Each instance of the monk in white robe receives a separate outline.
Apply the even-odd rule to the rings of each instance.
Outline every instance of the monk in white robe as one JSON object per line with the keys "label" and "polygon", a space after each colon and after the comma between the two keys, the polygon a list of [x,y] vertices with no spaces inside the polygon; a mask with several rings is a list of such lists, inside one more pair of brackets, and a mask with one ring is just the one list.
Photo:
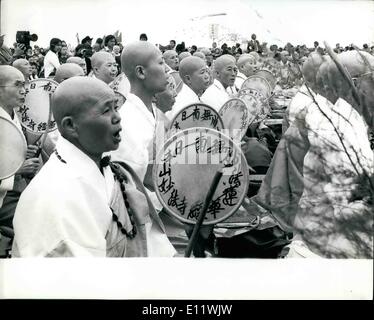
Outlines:
{"label": "monk in white robe", "polygon": [[[62,137],[58,141],[55,152],[22,194],[14,219],[15,236],[12,253],[16,257],[90,257],[160,256],[159,239],[164,233],[162,223],[157,216],[140,180],[128,164],[114,164],[107,159],[103,162],[102,153],[117,149],[120,142],[121,121],[114,92],[103,82],[93,78],[74,77],[65,81],[56,89],[52,101],[53,114]],[[149,231],[151,222],[154,228],[154,233]],[[170,256],[174,253],[170,252],[165,256]]]}
{"label": "monk in white robe", "polygon": [[213,72],[214,76],[214,81],[212,85],[208,87],[204,93],[201,97],[202,102],[214,108],[218,112],[226,101],[230,99],[230,94],[225,90],[229,87],[234,85],[238,69],[237,70],[236,61],[234,57],[229,55],[223,55],[218,58],[214,63],[214,68]]}
{"label": "monk in white robe", "polygon": [[182,60],[179,67],[179,72],[181,77],[184,84],[181,90],[178,94],[175,102],[173,106],[171,111],[166,114],[171,121],[184,107],[185,107],[191,104],[196,103],[202,102],[200,98],[201,96],[208,87],[210,82],[210,76],[208,68],[205,62],[201,59],[197,57],[193,56],[192,57],[188,57]]}

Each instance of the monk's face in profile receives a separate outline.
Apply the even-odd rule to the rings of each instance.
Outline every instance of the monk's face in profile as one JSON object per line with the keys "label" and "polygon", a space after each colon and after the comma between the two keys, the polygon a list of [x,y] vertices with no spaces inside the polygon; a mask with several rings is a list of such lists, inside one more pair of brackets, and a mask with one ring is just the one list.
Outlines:
{"label": "monk's face in profile", "polygon": [[155,94],[161,92],[165,90],[168,83],[167,80],[167,74],[164,60],[160,51],[155,51],[150,58],[146,66],[144,66],[145,78],[144,84],[150,92],[152,92]]}

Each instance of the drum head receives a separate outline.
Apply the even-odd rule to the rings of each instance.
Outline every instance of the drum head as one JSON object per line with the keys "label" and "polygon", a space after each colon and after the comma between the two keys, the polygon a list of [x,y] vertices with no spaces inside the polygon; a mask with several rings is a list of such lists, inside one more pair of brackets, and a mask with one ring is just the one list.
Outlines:
{"label": "drum head", "polygon": [[245,134],[250,122],[251,116],[245,102],[241,99],[237,98],[232,98],[225,103],[220,110],[219,113],[223,121],[225,127],[224,132],[232,139],[239,144]]}
{"label": "drum head", "polygon": [[196,127],[210,128],[221,131],[224,127],[224,124],[222,119],[216,110],[208,105],[201,103],[196,103],[187,106],[178,113],[176,115],[171,122],[170,127],[170,134],[172,135],[181,130]]}
{"label": "drum head", "polygon": [[50,120],[49,129],[47,125],[50,111],[50,95],[54,92],[58,85],[58,83],[50,79],[36,79],[30,81],[26,89],[25,105],[15,110],[20,120],[22,126],[28,131],[35,133],[42,133],[48,130],[52,131],[58,128],[52,114]]}
{"label": "drum head", "polygon": [[272,90],[271,86],[270,85],[266,79],[260,76],[255,75],[247,78],[243,83],[241,87],[241,89],[253,89],[259,91],[264,97],[268,98],[271,96]]}
{"label": "drum head", "polygon": [[0,167],[0,180],[7,178],[15,174],[19,169],[22,165],[26,158],[27,147],[25,139],[21,130],[19,130],[15,124],[11,121],[0,116],[0,152],[1,156]]}
{"label": "drum head", "polygon": [[223,169],[223,174],[210,204],[203,225],[210,225],[215,224],[228,218],[238,209],[247,193],[249,177],[247,163],[240,147],[227,136],[216,130],[205,128],[191,128],[179,132],[167,140],[157,156],[153,168],[153,180],[156,187],[157,196],[166,211],[183,222],[190,224],[195,224],[202,209],[206,196],[217,170]]}
{"label": "drum head", "polygon": [[130,92],[130,90],[131,86],[129,81],[125,74],[122,72],[109,84],[110,88],[112,88],[115,92],[119,92],[120,93],[125,97],[127,97]]}
{"label": "drum head", "polygon": [[271,87],[271,91],[273,91],[276,85],[276,78],[272,73],[271,71],[264,69],[260,70],[255,73],[255,76],[260,76],[266,79]]}
{"label": "drum head", "polygon": [[[238,97],[246,102],[248,108],[248,105],[252,105],[250,111],[253,116],[253,121],[252,119],[251,123],[256,123],[260,122],[264,119],[269,115],[271,110],[267,100],[259,91],[252,89],[243,89],[238,92]],[[255,103],[253,106],[253,98],[255,99]]]}

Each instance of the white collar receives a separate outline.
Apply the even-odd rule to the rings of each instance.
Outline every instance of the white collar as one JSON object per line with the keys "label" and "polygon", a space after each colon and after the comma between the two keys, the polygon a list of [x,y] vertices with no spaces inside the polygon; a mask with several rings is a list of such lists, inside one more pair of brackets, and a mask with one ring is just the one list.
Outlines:
{"label": "white collar", "polygon": [[219,89],[220,90],[226,92],[226,90],[223,86],[221,82],[216,79],[214,79],[213,85]]}
{"label": "white collar", "polygon": [[132,93],[129,93],[127,98],[127,102],[128,101],[134,105],[144,114],[147,119],[153,123],[155,123],[157,114],[154,104],[152,104],[153,115],[149,110],[142,100],[136,95]]}

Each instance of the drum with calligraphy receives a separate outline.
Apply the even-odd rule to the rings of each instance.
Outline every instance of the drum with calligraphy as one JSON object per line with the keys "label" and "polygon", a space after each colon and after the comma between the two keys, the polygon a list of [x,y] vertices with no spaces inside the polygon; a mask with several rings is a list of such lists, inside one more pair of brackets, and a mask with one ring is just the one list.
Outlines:
{"label": "drum with calligraphy", "polygon": [[243,83],[240,89],[253,89],[259,91],[265,98],[269,98],[272,94],[272,90],[271,86],[266,79],[262,77],[257,75],[255,75],[248,77]]}
{"label": "drum with calligraphy", "polygon": [[221,117],[215,109],[206,104],[200,103],[195,103],[187,106],[177,113],[171,122],[170,127],[170,135],[172,135],[179,131],[190,128],[199,127],[207,128],[211,128],[219,131],[223,129],[224,125],[223,121]]}
{"label": "drum with calligraphy", "polygon": [[228,135],[236,142],[239,143],[245,134],[247,130],[250,123],[251,117],[245,102],[241,99],[237,98],[232,98],[225,103],[220,110],[219,113],[223,121],[225,128],[223,132]]}
{"label": "drum with calligraphy", "polygon": [[[245,89],[241,89],[238,93],[238,98],[239,98],[246,102],[247,106],[251,105],[251,107],[250,111],[253,116],[253,120],[249,123],[256,123],[260,122],[264,119],[269,115],[271,110],[268,101],[262,94],[262,93],[254,89],[250,89],[249,88]],[[253,105],[253,100],[254,98],[256,102]]]}
{"label": "drum with calligraphy", "polygon": [[2,117],[0,117],[0,152],[1,156],[0,167],[0,180],[7,178],[15,174],[19,169],[22,165],[26,158],[26,154],[27,150],[26,141],[21,130],[19,130],[15,124],[9,120]]}
{"label": "drum with calligraphy", "polygon": [[[31,80],[27,86],[26,91],[25,101],[24,105],[16,110],[16,112],[20,120],[22,126],[29,132],[41,134],[47,130],[52,131],[58,128],[50,110],[50,97],[59,84],[52,79],[37,79]],[[50,115],[50,120],[49,125],[47,125],[49,118]]]}
{"label": "drum with calligraphy", "polygon": [[179,132],[167,140],[157,156],[153,168],[153,179],[157,195],[165,210],[183,222],[190,224],[195,224],[199,215],[202,210],[205,199],[216,172],[222,168],[223,173],[208,209],[203,224],[208,225],[215,224],[228,218],[238,209],[247,193],[249,176],[247,163],[240,147],[230,138],[217,130],[206,128],[191,128]]}

